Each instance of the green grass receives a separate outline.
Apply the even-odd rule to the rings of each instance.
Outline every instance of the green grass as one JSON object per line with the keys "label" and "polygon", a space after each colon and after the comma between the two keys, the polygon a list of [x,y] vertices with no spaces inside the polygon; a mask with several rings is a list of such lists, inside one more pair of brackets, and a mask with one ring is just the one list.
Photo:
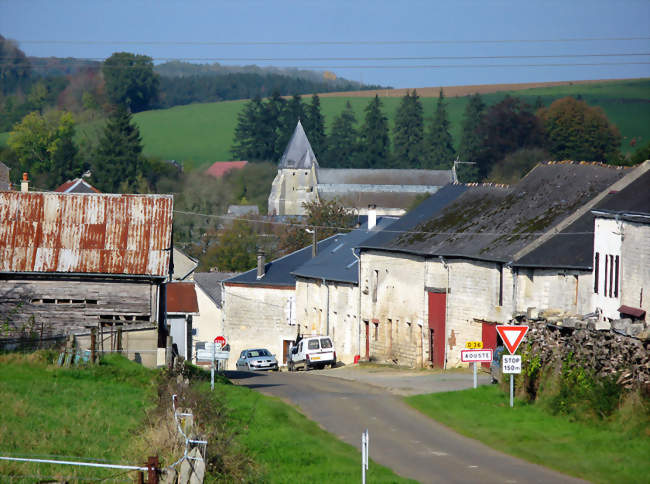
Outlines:
{"label": "green grass", "polygon": [[[230,151],[238,113],[247,101],[227,101],[214,103],[195,104],[162,110],[149,111],[136,114],[134,118],[141,129],[145,155],[182,161],[188,169],[206,166],[216,161],[232,160]],[[638,146],[650,140],[650,78],[640,80],[605,82],[601,84],[581,84],[487,94],[482,96],[487,104],[495,104],[507,94],[520,96],[532,106],[539,95],[547,106],[553,100],[566,96],[581,96],[588,104],[602,107],[611,122],[617,126],[625,138],[621,148],[624,153],[631,152],[635,149],[628,141],[636,137]],[[321,107],[327,127],[343,109],[347,100],[352,104],[359,126],[363,121],[365,108],[370,98],[358,97],[321,97]],[[462,116],[468,97],[453,97],[446,99],[451,126],[451,132],[457,145],[459,141]],[[381,98],[392,130],[395,113],[401,98]],[[422,98],[425,119],[430,119],[434,112],[437,97]],[[79,127],[79,132],[91,132],[99,126],[95,123],[88,127],[84,125]],[[6,143],[8,133],[1,133],[0,146]],[[303,96],[304,102],[310,102],[310,96]]]}
{"label": "green grass", "polygon": [[[347,483],[360,481],[361,477],[359,449],[342,442],[293,408],[276,398],[268,397],[248,388],[228,385],[216,389],[226,401],[233,414],[233,424],[248,430],[240,436],[240,442],[254,458],[270,483],[310,482],[319,483]],[[377,483],[390,483],[415,482],[398,476],[390,470],[371,461],[367,475],[368,482]]]}
{"label": "green grass", "polygon": [[576,422],[565,416],[552,416],[537,405],[515,401],[514,409],[509,408],[509,397],[497,386],[482,386],[475,390],[408,397],[406,401],[418,410],[464,435],[477,439],[498,450],[559,471],[595,482],[610,483],[632,483],[646,481],[650,473],[650,434],[648,425],[627,429],[614,422]]}
{"label": "green grass", "polygon": [[[143,425],[146,410],[151,406],[154,394],[152,379],[153,372],[120,357],[108,357],[105,364],[90,368],[56,368],[35,357],[27,357],[27,361],[20,356],[0,356],[0,400],[4,404],[0,415],[0,455],[7,456],[41,458],[63,457],[73,461],[103,461],[117,464],[144,465],[130,454],[129,445]],[[0,481],[5,481],[9,475],[32,476],[49,476],[98,479],[117,474],[121,471],[45,464],[31,464],[2,461],[0,465]]]}

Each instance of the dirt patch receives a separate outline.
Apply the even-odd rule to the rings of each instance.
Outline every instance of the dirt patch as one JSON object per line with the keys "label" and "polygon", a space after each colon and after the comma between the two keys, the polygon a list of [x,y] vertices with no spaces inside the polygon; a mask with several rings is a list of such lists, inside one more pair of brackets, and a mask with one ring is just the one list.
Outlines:
{"label": "dirt patch", "polygon": [[[613,79],[611,80],[588,80],[566,81],[526,83],[451,86],[419,87],[415,88],[420,97],[437,97],[441,88],[443,89],[444,96],[448,97],[459,97],[471,95],[476,93],[483,94],[489,94],[498,92],[573,85],[600,84],[610,82],[620,82],[630,79]],[[387,89],[323,93],[318,96],[322,98],[327,97],[373,97],[377,95],[381,97],[402,97],[413,88],[402,88],[400,89]]]}

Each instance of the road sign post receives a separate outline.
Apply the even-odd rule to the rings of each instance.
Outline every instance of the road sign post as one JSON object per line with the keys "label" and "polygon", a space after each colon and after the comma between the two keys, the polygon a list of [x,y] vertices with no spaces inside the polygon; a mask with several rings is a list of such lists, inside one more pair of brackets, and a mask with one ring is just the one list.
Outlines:
{"label": "road sign post", "polygon": [[[477,388],[477,364],[481,362],[491,362],[493,357],[493,353],[492,349],[470,349],[466,350],[461,350],[461,362],[469,362],[473,364],[473,380],[474,388]],[[475,348],[478,346],[477,342],[471,342],[466,346],[471,346]],[[482,342],[480,342],[480,346],[482,346]]]}
{"label": "road sign post", "polygon": [[514,374],[521,373],[521,355],[513,355],[522,341],[529,328],[525,326],[501,325],[496,327],[497,330],[510,354],[511,355],[504,355],[502,359],[502,373],[510,373],[510,407],[514,407]]}

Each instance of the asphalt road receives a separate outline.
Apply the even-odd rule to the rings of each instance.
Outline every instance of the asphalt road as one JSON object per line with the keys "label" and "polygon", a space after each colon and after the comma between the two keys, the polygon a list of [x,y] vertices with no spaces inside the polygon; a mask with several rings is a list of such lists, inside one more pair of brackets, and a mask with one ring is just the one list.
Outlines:
{"label": "asphalt road", "polygon": [[[227,372],[227,376],[236,383],[282,399],[297,406],[305,415],[342,440],[360,449],[361,433],[367,428],[370,436],[370,459],[392,469],[400,475],[425,483],[577,483],[582,481],[501,453],[474,440],[462,436],[421,414],[407,405],[398,397],[375,382],[371,384],[351,378],[349,374],[341,378],[325,371],[291,373],[284,372],[276,373]],[[416,384],[411,381],[408,388]]]}

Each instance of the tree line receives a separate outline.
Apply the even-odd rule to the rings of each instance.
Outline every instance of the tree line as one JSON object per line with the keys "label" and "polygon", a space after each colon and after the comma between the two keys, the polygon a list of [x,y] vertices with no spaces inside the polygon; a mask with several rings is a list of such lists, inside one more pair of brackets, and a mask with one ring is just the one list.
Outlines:
{"label": "tree line", "polygon": [[240,111],[231,150],[234,157],[251,161],[278,161],[299,118],[322,167],[349,168],[450,169],[454,160],[473,163],[459,165],[459,177],[465,181],[477,181],[495,177],[513,181],[538,162],[550,159],[570,159],[582,161],[597,161],[617,164],[626,162],[620,152],[621,136],[616,127],[610,124],[602,110],[570,97],[557,100],[546,108],[539,100],[536,106],[530,106],[520,98],[509,96],[489,107],[478,93],[469,97],[461,122],[461,133],[457,150],[450,131],[451,127],[444,95],[441,88],[433,115],[426,121],[422,104],[416,90],[408,91],[401,99],[394,116],[394,125],[390,127],[380,98],[376,96],[369,101],[360,126],[349,102],[332,121],[326,134],[318,96],[313,95],[309,104],[304,103],[300,94],[286,100],[277,93],[265,100],[257,97],[248,102]]}

